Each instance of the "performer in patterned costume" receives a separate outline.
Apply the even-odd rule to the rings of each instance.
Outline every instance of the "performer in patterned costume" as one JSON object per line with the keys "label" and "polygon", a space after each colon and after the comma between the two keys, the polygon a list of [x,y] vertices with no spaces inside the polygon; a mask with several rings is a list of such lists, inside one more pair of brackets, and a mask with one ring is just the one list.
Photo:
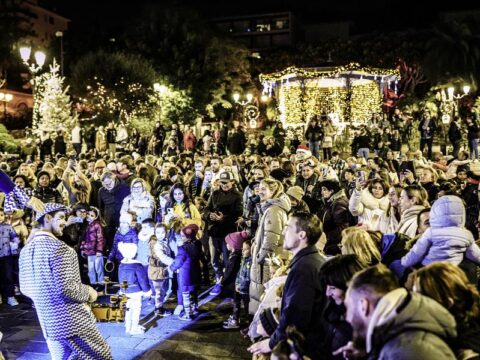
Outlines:
{"label": "performer in patterned costume", "polygon": [[66,222],[65,217],[68,210],[64,205],[52,203],[46,203],[42,212],[36,212],[36,220],[42,226],[30,238],[27,244],[21,251],[19,262],[20,271],[19,275],[21,292],[33,300],[43,332],[53,359],[112,360],[111,349],[96,327],[96,321],[86,302],[96,301],[97,292],[91,287],[81,283],[78,261],[74,250],[56,237],[62,235]]}

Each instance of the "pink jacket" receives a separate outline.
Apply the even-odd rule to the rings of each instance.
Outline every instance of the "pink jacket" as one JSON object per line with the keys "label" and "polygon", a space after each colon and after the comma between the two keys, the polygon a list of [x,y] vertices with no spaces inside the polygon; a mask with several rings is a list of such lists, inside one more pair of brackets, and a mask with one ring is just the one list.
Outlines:
{"label": "pink jacket", "polygon": [[105,246],[105,240],[102,227],[97,219],[89,224],[85,232],[84,239],[80,247],[82,252],[87,256],[96,255],[97,252],[103,253]]}

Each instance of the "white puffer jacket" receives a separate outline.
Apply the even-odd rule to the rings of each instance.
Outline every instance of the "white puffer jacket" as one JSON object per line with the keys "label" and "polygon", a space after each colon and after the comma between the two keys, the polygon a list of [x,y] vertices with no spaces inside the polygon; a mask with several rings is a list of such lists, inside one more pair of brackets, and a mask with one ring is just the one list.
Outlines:
{"label": "white puffer jacket", "polygon": [[389,201],[387,196],[378,199],[373,196],[367,188],[359,191],[355,188],[349,201],[349,210],[353,216],[358,216],[358,223],[366,225],[369,230],[376,231],[380,231],[383,233],[391,233],[395,231],[391,227],[392,222],[387,213],[389,206]]}
{"label": "white puffer jacket", "polygon": [[409,267],[420,263],[424,266],[433,262],[446,261],[459,265],[465,256],[478,265],[480,265],[480,249],[476,244],[470,231],[464,228],[466,216],[465,208],[461,199],[457,196],[449,195],[443,196],[434,202],[430,214],[430,228],[426,230],[409,252],[402,258],[401,263],[403,267]]}

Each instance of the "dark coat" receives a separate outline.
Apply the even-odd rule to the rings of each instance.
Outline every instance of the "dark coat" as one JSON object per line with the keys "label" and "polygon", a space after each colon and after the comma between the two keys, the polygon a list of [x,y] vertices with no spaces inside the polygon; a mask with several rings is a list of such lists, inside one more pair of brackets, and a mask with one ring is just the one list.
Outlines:
{"label": "dark coat", "polygon": [[84,241],[82,243],[80,248],[83,253],[88,256],[96,255],[96,253],[103,253],[105,246],[105,240],[102,227],[97,219],[87,226],[84,237]]}
{"label": "dark coat", "polygon": [[[454,345],[454,347],[457,352],[460,350],[473,350],[475,353],[480,354],[480,319],[470,319],[466,321],[461,321],[457,320],[457,330],[458,336]],[[477,360],[478,358],[478,354],[476,358],[471,358]]]}
{"label": "dark coat", "polygon": [[241,131],[236,131],[228,137],[227,146],[228,149],[230,153],[234,155],[238,155],[243,153],[245,149],[246,139],[244,133]]}
{"label": "dark coat", "polygon": [[197,197],[201,195],[201,194],[203,182],[203,178],[197,177],[198,176],[193,176],[191,180],[188,182],[187,189],[188,196],[189,196],[192,201],[195,197]]}
{"label": "dark coat", "polygon": [[321,127],[317,125],[315,126],[308,126],[305,133],[305,139],[308,141],[321,141],[323,138],[323,131]]}
{"label": "dark coat", "polygon": [[281,307],[281,312],[278,326],[270,338],[269,346],[272,350],[278,343],[286,338],[286,328],[290,325],[295,325],[297,329],[305,336],[306,341],[305,345],[306,355],[310,356],[313,360],[321,358],[320,351],[320,345],[325,335],[324,325],[322,321],[322,310],[325,305],[325,290],[321,284],[320,275],[320,269],[325,260],[320,254],[315,246],[308,246],[297,253],[291,261],[289,266],[290,270],[285,283]]}
{"label": "dark coat", "polygon": [[237,250],[231,252],[228,259],[227,264],[224,271],[224,275],[221,281],[221,285],[228,291],[233,291],[236,278],[240,268],[241,258],[242,260],[242,254],[241,250]]}
{"label": "dark coat", "polygon": [[117,227],[119,222],[120,212],[123,202],[124,198],[130,194],[130,187],[126,184],[117,180],[116,179],[117,183],[111,191],[108,190],[103,187],[99,189],[98,194],[98,200],[99,208],[102,212],[105,221],[108,227],[109,226]]}
{"label": "dark coat", "polygon": [[200,261],[202,253],[202,244],[197,240],[195,241],[186,243],[182,246],[178,247],[178,252],[173,262],[170,266],[170,269],[174,272],[179,270],[177,279],[178,281],[178,288],[180,292],[194,291],[197,289],[201,281],[201,268]]}
{"label": "dark coat", "polygon": [[108,256],[108,260],[111,261],[115,261],[120,262],[123,258],[122,254],[121,253],[118,249],[118,243],[122,242],[129,243],[138,243],[138,234],[136,228],[130,228],[128,232],[125,234],[120,234],[122,233],[118,232],[115,234],[113,243],[112,248]]}
{"label": "dark coat", "polygon": [[335,255],[340,253],[340,249],[338,246],[342,239],[341,233],[346,228],[354,224],[353,217],[349,211],[348,207],[349,205],[349,201],[343,190],[342,190],[330,196],[332,197],[326,202],[322,202],[317,214],[323,225],[323,230],[326,236],[327,240],[325,248],[325,253],[329,255]]}
{"label": "dark coat", "polygon": [[237,275],[235,283],[236,287],[237,288],[239,293],[244,294],[248,294],[249,292],[250,280],[250,271],[252,263],[252,258],[250,255],[249,257],[243,258],[240,265],[240,268]]}
{"label": "dark coat", "polygon": [[38,198],[44,203],[45,203],[53,202],[61,204],[63,203],[63,199],[59,191],[56,189],[50,186],[44,187],[37,186],[34,190],[33,192],[33,196]]}
{"label": "dark coat", "polygon": [[426,119],[422,119],[419,124],[418,126],[418,130],[420,131],[422,140],[423,139],[428,139],[434,136],[435,132],[436,132],[437,128],[436,122],[434,118],[430,118],[428,124],[428,130],[423,128],[425,124],[426,126]]}
{"label": "dark coat", "polygon": [[81,244],[84,239],[86,229],[88,224],[84,221],[80,223],[73,223],[68,226],[66,226],[60,239],[64,241],[68,245],[73,248],[77,252],[78,252]]}
{"label": "dark coat", "polygon": [[[202,217],[208,224],[209,235],[213,237],[224,237],[236,229],[236,221],[242,214],[242,194],[233,187],[232,189],[226,192],[220,189],[213,192],[209,199]],[[209,218],[211,212],[215,212],[217,211],[221,212],[225,218],[221,221],[210,221]]]}
{"label": "dark coat", "polygon": [[54,154],[58,154],[65,155],[66,153],[66,144],[63,135],[58,135],[54,143]]}
{"label": "dark coat", "polygon": [[344,359],[342,353],[336,356],[332,356],[332,352],[347,344],[348,342],[352,340],[353,334],[353,330],[350,324],[345,320],[346,310],[345,305],[337,305],[334,301],[329,300],[323,314],[327,329],[324,346],[325,359],[331,359],[340,360]]}
{"label": "dark coat", "polygon": [[449,128],[448,133],[449,140],[452,144],[457,142],[461,142],[462,138],[462,134],[461,129],[458,124],[454,121],[452,121]]}
{"label": "dark coat", "polygon": [[121,263],[119,267],[118,274],[119,283],[126,281],[128,285],[126,293],[133,293],[142,291],[145,292],[151,289],[150,288],[148,278],[144,266],[140,263]]}
{"label": "dark coat", "polygon": [[427,191],[428,195],[428,200],[431,205],[436,199],[437,199],[439,190],[439,186],[436,184],[432,182],[428,182],[430,183],[421,183],[421,186]]}
{"label": "dark coat", "polygon": [[111,144],[115,144],[116,143],[116,139],[117,133],[115,128],[107,128],[106,133],[106,137],[107,143]]}

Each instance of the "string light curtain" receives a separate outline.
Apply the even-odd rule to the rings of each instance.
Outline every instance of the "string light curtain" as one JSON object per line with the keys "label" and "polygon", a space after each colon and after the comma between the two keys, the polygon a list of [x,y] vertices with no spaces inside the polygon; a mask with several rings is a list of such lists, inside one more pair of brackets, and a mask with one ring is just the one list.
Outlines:
{"label": "string light curtain", "polygon": [[277,73],[260,75],[260,80],[263,85],[263,92],[269,96],[276,95],[280,119],[286,126],[298,126],[304,124],[315,114],[336,114],[341,121],[365,121],[380,110],[382,90],[384,86],[393,86],[400,77],[399,72],[395,70],[372,68],[361,68],[359,64],[353,63],[345,66],[330,68],[304,69],[291,67]]}

